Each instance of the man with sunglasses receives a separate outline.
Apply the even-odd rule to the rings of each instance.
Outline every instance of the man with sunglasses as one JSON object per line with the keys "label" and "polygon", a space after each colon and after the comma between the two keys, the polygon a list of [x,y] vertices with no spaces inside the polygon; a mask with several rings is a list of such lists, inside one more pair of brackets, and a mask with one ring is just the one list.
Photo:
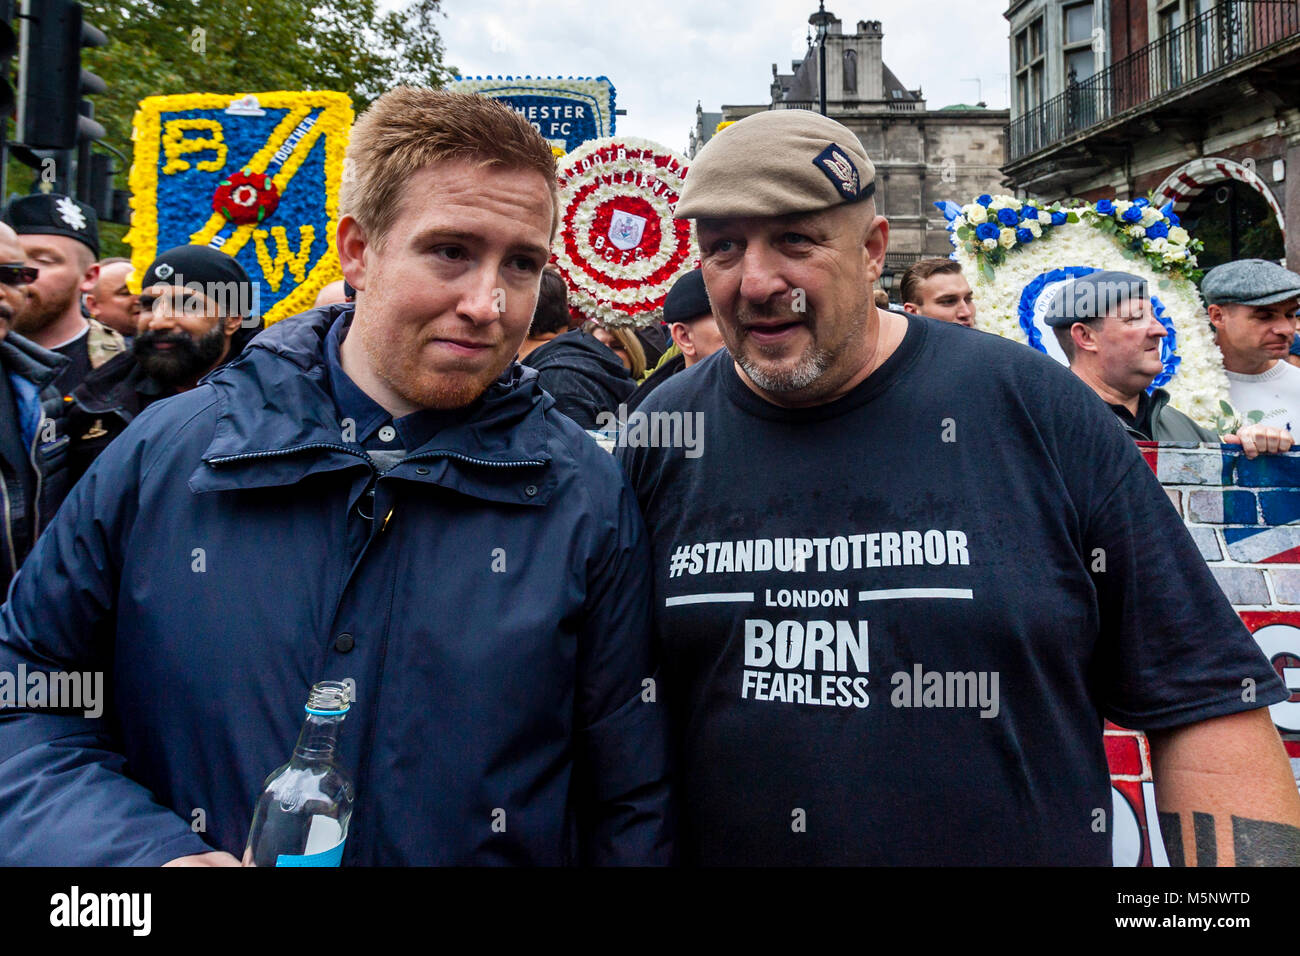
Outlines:
{"label": "man with sunglasses", "polygon": [[208,246],[186,245],[166,250],[153,261],[143,279],[137,330],[130,353],[119,356],[92,372],[69,396],[68,431],[72,438],[69,467],[75,482],[102,451],[145,408],[157,400],[193,388],[202,377],[239,355],[245,345],[264,327],[260,319],[249,321],[253,310],[252,285],[244,269],[231,256]]}
{"label": "man with sunglasses", "polygon": [[24,265],[24,251],[13,229],[0,222],[0,370],[0,454],[0,521],[4,524],[0,550],[0,587],[6,589],[40,532],[53,515],[71,483],[65,468],[67,438],[60,421],[61,394],[51,385],[70,360],[37,345],[11,330],[15,316],[27,300],[27,286],[37,280],[38,269]]}

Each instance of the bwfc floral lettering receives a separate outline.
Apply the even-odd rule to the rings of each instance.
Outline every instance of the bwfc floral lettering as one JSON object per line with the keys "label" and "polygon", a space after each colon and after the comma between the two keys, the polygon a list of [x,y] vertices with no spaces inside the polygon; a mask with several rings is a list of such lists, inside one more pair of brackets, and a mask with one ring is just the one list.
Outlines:
{"label": "bwfc floral lettering", "polygon": [[336,232],[344,153],[353,117],[350,97],[342,93],[280,91],[251,94],[196,93],[145,98],[134,116],[134,157],[130,174],[132,225],[124,240],[131,246],[135,275],[142,275],[160,250],[183,244],[211,245],[238,259],[256,285],[262,313],[268,323],[308,309],[323,286],[341,277],[337,255],[328,239]]}

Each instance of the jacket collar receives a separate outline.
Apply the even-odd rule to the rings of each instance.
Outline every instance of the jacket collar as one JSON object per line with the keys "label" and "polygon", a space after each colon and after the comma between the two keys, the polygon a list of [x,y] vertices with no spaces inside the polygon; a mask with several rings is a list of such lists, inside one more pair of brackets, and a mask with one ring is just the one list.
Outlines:
{"label": "jacket collar", "polygon": [[86,378],[72,393],[72,398],[78,408],[90,414],[123,413],[132,418],[144,403],[139,396],[145,396],[152,400],[167,393],[167,389],[149,376],[133,354],[127,353],[116,357],[89,373]]}
{"label": "jacket collar", "polygon": [[[127,350],[92,370],[72,394],[75,403],[84,412],[92,414],[109,414],[116,413],[129,420],[151,401],[175,392],[152,378],[131,351]],[[264,330],[263,320],[259,317],[255,322],[242,326],[231,336],[227,354],[221,365],[233,361],[254,337]],[[112,330],[104,330],[116,335]]]}
{"label": "jacket collar", "polygon": [[25,379],[40,388],[50,384],[70,361],[67,357],[39,346],[22,336],[10,331],[0,342],[0,362],[8,373]]}
{"label": "jacket collar", "polygon": [[[330,391],[324,349],[330,325],[350,303],[316,309],[277,323],[254,340],[237,360],[214,371],[203,381],[216,392],[218,414],[213,437],[189,483],[194,492],[292,484],[313,473],[371,466],[358,445],[343,441],[343,427]],[[549,434],[536,373],[513,363],[487,391],[473,417],[439,432],[426,444],[409,452],[407,460],[388,475],[435,484],[483,499],[528,505],[544,505],[553,486],[548,448]]]}

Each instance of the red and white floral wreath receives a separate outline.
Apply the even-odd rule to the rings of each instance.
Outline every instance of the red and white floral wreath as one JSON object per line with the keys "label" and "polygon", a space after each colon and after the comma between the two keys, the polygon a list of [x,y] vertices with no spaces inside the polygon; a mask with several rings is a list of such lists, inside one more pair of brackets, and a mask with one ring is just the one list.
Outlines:
{"label": "red and white floral wreath", "polygon": [[571,308],[580,316],[613,326],[641,326],[661,319],[664,298],[676,279],[698,265],[698,251],[689,222],[672,218],[688,166],[684,157],[651,141],[626,136],[592,140],[560,159],[556,171],[560,191],[561,227],[553,246],[553,259],[569,286]]}

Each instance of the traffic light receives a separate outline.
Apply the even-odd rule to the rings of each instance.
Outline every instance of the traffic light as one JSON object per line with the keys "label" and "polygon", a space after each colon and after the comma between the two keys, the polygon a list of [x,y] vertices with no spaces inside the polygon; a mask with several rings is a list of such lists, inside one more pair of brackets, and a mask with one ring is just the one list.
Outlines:
{"label": "traffic light", "polygon": [[12,113],[16,102],[16,97],[11,75],[10,60],[17,51],[17,37],[13,24],[13,0],[0,0],[0,123]]}
{"label": "traffic light", "polygon": [[80,140],[96,140],[105,137],[105,129],[81,109],[82,93],[103,93],[107,87],[101,78],[81,68],[81,48],[104,46],[108,40],[103,32],[82,21],[82,4],[70,0],[22,0],[21,25],[19,43],[19,85],[17,101],[17,141],[30,149],[66,150],[75,148]]}

